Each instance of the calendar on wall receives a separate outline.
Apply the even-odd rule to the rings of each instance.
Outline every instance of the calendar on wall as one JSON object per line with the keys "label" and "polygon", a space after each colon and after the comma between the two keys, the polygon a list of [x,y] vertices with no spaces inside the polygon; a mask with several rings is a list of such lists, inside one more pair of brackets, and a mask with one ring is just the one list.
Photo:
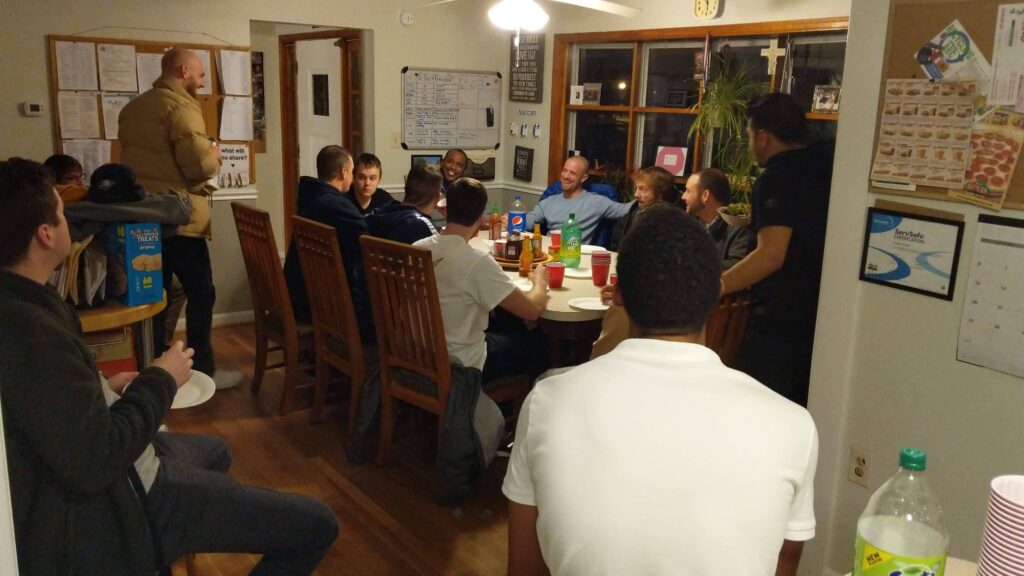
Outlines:
{"label": "calendar on wall", "polygon": [[1024,220],[980,214],[978,222],[958,340],[957,360],[989,368],[1019,377],[1024,377],[1024,275]]}

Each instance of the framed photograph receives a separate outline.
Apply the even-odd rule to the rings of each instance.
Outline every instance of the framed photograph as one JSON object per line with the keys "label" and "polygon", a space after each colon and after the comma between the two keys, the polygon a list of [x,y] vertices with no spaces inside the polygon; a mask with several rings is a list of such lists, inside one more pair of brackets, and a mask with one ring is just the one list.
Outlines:
{"label": "framed photograph", "polygon": [[583,83],[583,93],[582,104],[587,105],[600,105],[601,101],[601,83]]}
{"label": "framed photograph", "polygon": [[812,113],[838,113],[839,109],[841,92],[841,86],[831,85],[819,85],[815,87],[811,110]]}
{"label": "framed photograph", "polygon": [[418,164],[422,163],[440,172],[440,170],[442,159],[442,155],[438,154],[412,154],[411,159],[410,168]]}
{"label": "framed photograph", "polygon": [[665,102],[665,106],[674,107],[685,107],[687,104],[688,92],[685,90],[668,90],[666,93]]}
{"label": "framed photograph", "polygon": [[894,210],[873,207],[868,210],[860,273],[861,280],[952,301],[960,255],[960,247],[964,231],[964,222],[950,219],[902,212]]}

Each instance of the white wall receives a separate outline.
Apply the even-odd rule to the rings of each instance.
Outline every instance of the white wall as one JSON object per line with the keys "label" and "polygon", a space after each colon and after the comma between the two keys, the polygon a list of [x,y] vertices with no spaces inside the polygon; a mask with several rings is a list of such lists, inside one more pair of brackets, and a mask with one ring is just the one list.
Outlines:
{"label": "white wall", "polygon": [[[880,198],[900,199],[867,193],[889,4],[887,0],[857,0],[853,3],[837,149],[841,162],[835,166],[809,405],[822,436],[816,508],[832,512],[827,566],[836,573],[846,573],[852,566],[855,523],[871,493],[895,471],[899,447],[911,445],[928,451],[930,480],[944,506],[953,556],[977,560],[990,478],[1000,474],[1024,472],[1024,452],[1020,448],[1024,427],[1019,408],[1024,402],[1024,387],[1020,379],[955,361],[956,344],[978,209],[962,204],[913,200],[900,201],[964,214],[967,224],[954,300],[949,302],[857,281],[867,207]],[[870,491],[846,481],[846,461],[851,443],[869,449],[873,458]],[[1020,211],[1005,211],[1007,216],[1021,218]]]}

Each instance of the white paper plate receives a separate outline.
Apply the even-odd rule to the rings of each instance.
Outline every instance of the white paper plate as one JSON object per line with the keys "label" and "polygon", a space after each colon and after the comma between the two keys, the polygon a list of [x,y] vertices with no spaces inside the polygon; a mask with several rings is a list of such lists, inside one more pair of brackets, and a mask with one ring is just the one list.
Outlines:
{"label": "white paper plate", "polygon": [[579,267],[575,268],[565,267],[565,276],[573,278],[591,278],[592,276],[591,269],[588,267]]}
{"label": "white paper plate", "polygon": [[587,245],[585,244],[581,246],[581,254],[588,255],[600,251],[606,251],[605,247],[594,245]]}
{"label": "white paper plate", "polygon": [[532,281],[528,278],[524,278],[520,277],[512,280],[516,287],[523,291],[529,291],[532,289],[533,285]]}
{"label": "white paper plate", "polygon": [[591,311],[603,311],[608,309],[608,306],[602,303],[601,299],[597,297],[583,297],[579,298],[576,298],[569,300],[568,304],[575,309]]}
{"label": "white paper plate", "polygon": [[216,390],[216,386],[212,378],[203,372],[194,370],[191,378],[183,385],[179,388],[172,404],[171,409],[178,409],[191,407],[199,405],[212,398]]}

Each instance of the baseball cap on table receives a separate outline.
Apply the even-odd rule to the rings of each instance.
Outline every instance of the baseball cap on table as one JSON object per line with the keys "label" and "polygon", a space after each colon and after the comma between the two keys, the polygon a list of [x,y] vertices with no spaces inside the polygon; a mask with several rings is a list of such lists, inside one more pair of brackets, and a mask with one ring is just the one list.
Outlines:
{"label": "baseball cap on table", "polygon": [[142,200],[145,196],[145,190],[137,184],[134,170],[126,164],[109,163],[99,167],[92,173],[87,197],[88,201],[100,203],[122,203]]}

